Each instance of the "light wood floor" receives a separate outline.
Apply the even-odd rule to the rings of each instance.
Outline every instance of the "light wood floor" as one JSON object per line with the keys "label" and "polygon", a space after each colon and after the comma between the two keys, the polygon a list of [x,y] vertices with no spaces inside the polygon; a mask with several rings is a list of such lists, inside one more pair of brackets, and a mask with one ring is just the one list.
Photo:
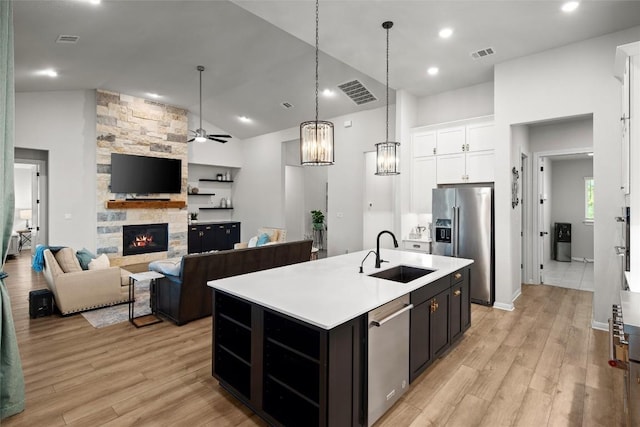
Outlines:
{"label": "light wood floor", "polygon": [[[555,287],[525,285],[513,313],[472,305],[472,326],[457,345],[413,383],[408,392],[376,426],[511,426],[621,426],[622,398],[622,372],[607,366],[607,333],[590,329],[592,293]],[[28,319],[28,291],[46,287],[42,275],[31,272],[29,253],[21,257],[7,262],[5,269],[11,276],[5,281],[10,294],[25,377],[27,403],[25,412],[1,421],[3,427],[24,426],[104,425],[113,426],[261,426],[265,424],[222,389],[211,376],[211,319],[204,319],[178,327],[167,321],[146,328],[136,329],[127,322],[96,330],[80,315],[63,318],[59,316]]]}

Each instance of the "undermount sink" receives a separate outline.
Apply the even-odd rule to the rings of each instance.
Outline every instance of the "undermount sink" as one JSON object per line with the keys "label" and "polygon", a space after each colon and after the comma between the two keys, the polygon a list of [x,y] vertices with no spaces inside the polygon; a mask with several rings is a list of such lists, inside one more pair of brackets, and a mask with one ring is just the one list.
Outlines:
{"label": "undermount sink", "polygon": [[419,268],[404,265],[400,265],[375,273],[369,275],[369,276],[403,283],[407,283],[436,271],[434,270]]}

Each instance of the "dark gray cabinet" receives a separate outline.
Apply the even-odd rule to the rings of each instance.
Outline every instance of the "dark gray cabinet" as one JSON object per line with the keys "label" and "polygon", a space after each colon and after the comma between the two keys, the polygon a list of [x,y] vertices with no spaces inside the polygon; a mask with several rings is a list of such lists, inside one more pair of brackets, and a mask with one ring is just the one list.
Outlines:
{"label": "dark gray cabinet", "polygon": [[461,337],[464,332],[470,327],[471,316],[470,309],[470,296],[469,279],[470,269],[464,269],[455,273],[451,276],[452,280],[451,293],[450,299],[451,323],[450,335],[452,342]]}
{"label": "dark gray cabinet", "polygon": [[188,253],[197,253],[206,252],[214,250],[224,250],[233,249],[234,244],[240,242],[240,222],[218,222],[212,223],[195,224],[189,225],[188,234]]}
{"label": "dark gray cabinet", "polygon": [[319,426],[363,425],[363,393],[361,386],[364,380],[363,361],[366,327],[366,316],[361,316],[329,330],[321,329],[214,289],[213,356],[212,374],[231,393],[255,411],[271,425]]}
{"label": "dark gray cabinet", "polygon": [[411,302],[414,306],[410,319],[410,382],[414,381],[434,360],[446,352],[453,341],[462,336],[462,334],[470,325],[469,272],[469,267],[461,270],[422,287],[411,293]]}

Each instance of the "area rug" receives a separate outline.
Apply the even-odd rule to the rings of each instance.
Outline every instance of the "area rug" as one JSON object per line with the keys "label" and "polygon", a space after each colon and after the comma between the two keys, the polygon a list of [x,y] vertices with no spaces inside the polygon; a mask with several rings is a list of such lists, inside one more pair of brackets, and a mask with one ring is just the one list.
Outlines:
{"label": "area rug", "polygon": [[[84,318],[95,328],[101,328],[115,324],[128,321],[129,305],[127,303],[118,305],[94,310],[81,313]],[[138,281],[135,285],[135,296],[134,313],[135,317],[151,313],[150,304],[150,296],[149,287],[150,281]]]}

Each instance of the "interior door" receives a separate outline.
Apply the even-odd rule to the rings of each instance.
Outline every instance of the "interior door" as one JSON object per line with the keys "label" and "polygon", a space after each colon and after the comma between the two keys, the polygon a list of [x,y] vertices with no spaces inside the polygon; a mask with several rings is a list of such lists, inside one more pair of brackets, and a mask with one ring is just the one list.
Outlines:
{"label": "interior door", "polygon": [[538,228],[538,260],[539,266],[538,270],[539,274],[539,282],[544,284],[544,264],[548,254],[545,248],[550,248],[548,232],[549,227],[548,210],[549,205],[547,200],[548,194],[547,189],[549,185],[547,174],[548,174],[548,168],[545,172],[545,158],[540,156],[539,161],[538,170],[539,175],[538,180]]}

